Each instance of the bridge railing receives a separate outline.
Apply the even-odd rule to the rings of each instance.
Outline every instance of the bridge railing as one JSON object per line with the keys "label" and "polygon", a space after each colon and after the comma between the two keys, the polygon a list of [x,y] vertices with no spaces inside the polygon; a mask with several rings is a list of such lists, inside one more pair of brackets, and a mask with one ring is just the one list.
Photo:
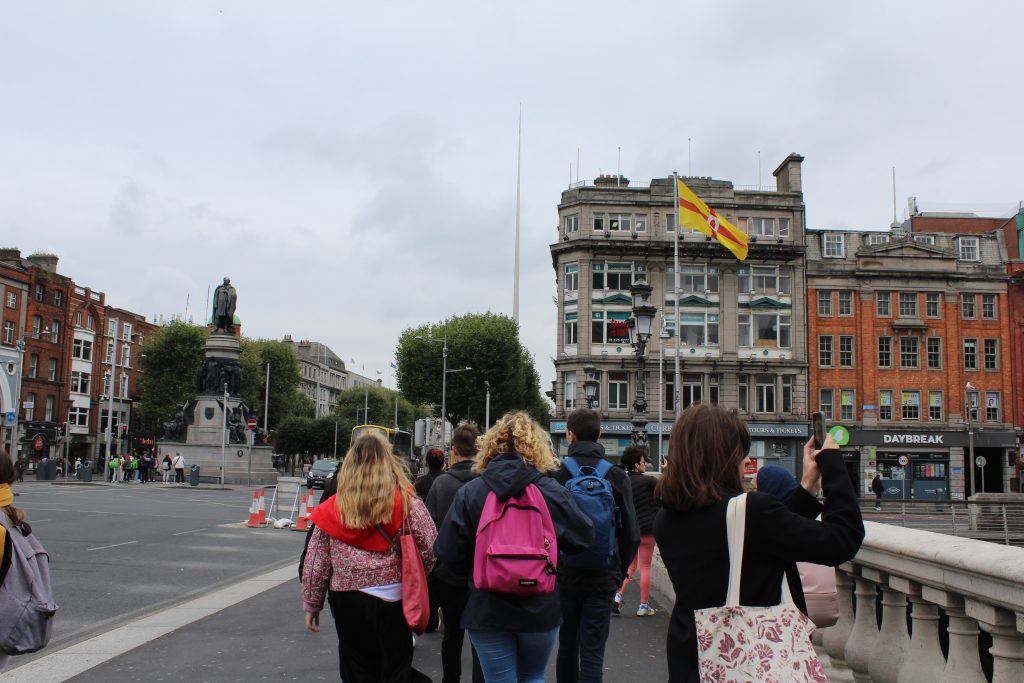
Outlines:
{"label": "bridge railing", "polygon": [[883,500],[880,512],[875,509],[875,501],[862,501],[862,511],[865,518],[882,523],[989,541],[1006,545],[1024,546],[1024,503],[1016,495],[1013,500],[991,497],[981,497],[967,501],[933,500]]}

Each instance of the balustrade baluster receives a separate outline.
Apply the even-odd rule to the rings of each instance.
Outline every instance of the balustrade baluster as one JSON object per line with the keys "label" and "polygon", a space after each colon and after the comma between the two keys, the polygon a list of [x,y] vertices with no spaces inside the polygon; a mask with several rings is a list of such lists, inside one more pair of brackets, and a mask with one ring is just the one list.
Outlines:
{"label": "balustrade baluster", "polygon": [[967,614],[977,620],[982,629],[991,634],[994,643],[989,650],[993,657],[993,674],[991,683],[1021,683],[1024,679],[1024,635],[1017,628],[1017,622],[1015,613],[972,600],[967,600],[965,605]]}
{"label": "balustrade baluster", "polygon": [[830,659],[829,682],[834,683],[853,683],[853,675],[845,660],[845,649],[853,628],[854,620],[853,597],[853,589],[854,583],[852,575],[855,571],[852,564],[847,563],[836,568],[836,580],[838,597],[839,617],[838,622],[834,625],[821,631],[824,648]]}
{"label": "balustrade baluster", "polygon": [[943,608],[946,612],[949,619],[948,633],[949,639],[947,659],[942,675],[938,679],[938,683],[976,683],[985,679],[979,656],[978,639],[979,631],[977,623],[973,618],[966,616],[964,602],[961,596],[939,589],[922,585],[922,598]]}
{"label": "balustrade baluster", "polygon": [[882,590],[882,624],[879,632],[875,651],[868,668],[869,675],[874,683],[898,683],[899,672],[909,643],[909,636],[907,628],[907,602],[905,594],[888,587],[888,575],[865,568],[862,573],[865,578],[870,578],[879,584]]}
{"label": "balustrade baluster", "polygon": [[844,659],[853,672],[854,680],[860,683],[873,683],[868,672],[871,660],[876,654],[875,649],[879,635],[876,612],[877,585],[874,581],[861,575],[855,578],[856,615],[853,628],[845,649]]}
{"label": "balustrade baluster", "polygon": [[943,673],[945,662],[941,650],[939,638],[939,623],[938,606],[922,598],[922,587],[917,583],[898,577],[890,577],[890,586],[908,595],[911,603],[912,633],[905,658],[899,670],[898,683],[935,683]]}

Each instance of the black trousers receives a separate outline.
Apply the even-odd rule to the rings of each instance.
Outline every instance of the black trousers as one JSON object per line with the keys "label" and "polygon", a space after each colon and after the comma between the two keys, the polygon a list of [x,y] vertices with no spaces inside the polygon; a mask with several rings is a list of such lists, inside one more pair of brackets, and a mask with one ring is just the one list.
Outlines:
{"label": "black trousers", "polygon": [[[468,597],[468,587],[457,587],[442,580],[430,577],[430,591],[443,615],[444,627],[441,649],[443,683],[460,683],[462,671],[462,654],[465,632],[461,627],[461,619]],[[471,645],[473,668],[472,683],[484,683],[484,678],[476,651]]]}
{"label": "black trousers", "polygon": [[184,472],[185,470],[182,468],[175,468],[175,483],[185,483]]}
{"label": "black trousers", "polygon": [[340,658],[346,673],[345,681],[349,683],[406,683],[412,679],[412,666],[413,650],[412,635],[405,620],[401,602],[387,602],[358,591],[330,592],[327,597],[334,619],[340,647]]}

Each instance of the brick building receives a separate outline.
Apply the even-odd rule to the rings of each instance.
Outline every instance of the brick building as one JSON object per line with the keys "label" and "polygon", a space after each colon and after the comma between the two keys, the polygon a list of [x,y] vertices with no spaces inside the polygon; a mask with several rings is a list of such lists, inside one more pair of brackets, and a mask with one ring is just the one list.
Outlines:
{"label": "brick building", "polygon": [[[794,471],[801,446],[808,432],[805,389],[807,385],[804,252],[805,228],[800,155],[792,154],[775,171],[775,186],[748,188],[709,178],[683,178],[684,182],[711,207],[751,235],[748,260],[739,263],[728,251],[702,234],[685,229],[680,236],[680,288],[676,292],[673,253],[676,236],[675,195],[672,178],[653,179],[649,185],[639,185],[619,176],[605,177],[564,190],[558,208],[558,240],[550,248],[557,286],[557,342],[551,432],[559,451],[565,453],[565,415],[584,404],[585,367],[596,367],[598,386],[596,408],[602,414],[605,450],[614,460],[630,442],[632,406],[637,387],[637,361],[628,339],[626,322],[631,316],[630,285],[643,278],[654,287],[652,302],[660,309],[647,351],[648,432],[652,451],[658,451],[658,434],[667,435],[673,420],[676,395],[682,408],[699,401],[737,407],[749,425],[755,442],[751,454],[759,464],[778,463]],[[675,341],[666,339],[662,355],[659,337],[662,329],[672,333],[679,329],[681,387],[674,387]],[[657,412],[664,406],[664,424],[657,425]],[[663,380],[659,386],[659,361],[663,354]],[[675,321],[675,303],[678,298],[680,325]]]}
{"label": "brick building", "polygon": [[[850,475],[864,494],[875,471],[881,472],[890,496],[910,498],[962,498],[978,491],[1004,491],[1014,487],[1016,473],[1008,456],[1017,442],[1011,415],[1012,396],[1010,316],[1006,267],[1008,256],[1002,232],[991,231],[965,235],[909,231],[900,226],[887,233],[808,231],[808,344],[810,348],[810,404],[825,414],[826,422],[846,428],[849,438],[843,449]],[[966,466],[972,451],[986,462],[983,468]]]}
{"label": "brick building", "polygon": [[30,277],[23,265],[19,249],[1,249],[0,254],[0,421],[3,425],[0,435],[0,452],[5,448],[10,449],[14,435],[14,422],[6,419],[6,414],[19,412],[20,369],[27,321]]}

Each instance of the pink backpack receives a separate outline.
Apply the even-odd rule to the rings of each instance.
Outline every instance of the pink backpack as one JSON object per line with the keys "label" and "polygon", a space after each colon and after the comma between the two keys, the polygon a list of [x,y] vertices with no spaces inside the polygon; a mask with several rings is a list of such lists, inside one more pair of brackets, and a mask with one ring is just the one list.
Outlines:
{"label": "pink backpack", "polygon": [[555,586],[557,549],[554,527],[547,504],[539,490],[534,484],[528,484],[519,495],[500,502],[492,490],[487,496],[477,529],[474,555],[473,580],[477,589],[519,595],[530,595],[553,592]]}

